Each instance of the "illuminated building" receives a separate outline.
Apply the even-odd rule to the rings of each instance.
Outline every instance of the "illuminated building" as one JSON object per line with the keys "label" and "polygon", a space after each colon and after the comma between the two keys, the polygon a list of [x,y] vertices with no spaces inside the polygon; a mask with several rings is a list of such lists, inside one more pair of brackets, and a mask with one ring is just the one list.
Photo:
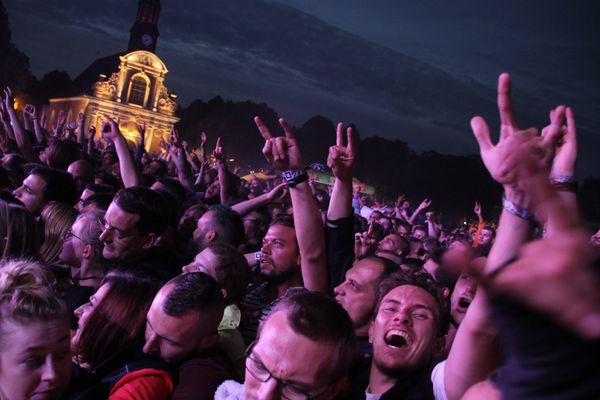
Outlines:
{"label": "illuminated building", "polygon": [[154,53],[159,34],[157,26],[161,6],[159,0],[140,0],[136,20],[131,30],[128,51],[116,54],[96,60],[74,80],[67,97],[50,99],[49,116],[49,124],[54,125],[60,111],[64,112],[69,122],[75,120],[81,111],[85,116],[84,128],[86,133],[91,125],[96,128],[96,135],[100,136],[100,126],[105,114],[119,121],[119,127],[131,146],[140,141],[137,125],[146,125],[145,147],[148,152],[161,152],[159,144],[162,138],[166,140],[174,125],[179,119],[174,116],[177,106],[174,100],[175,95],[169,93],[164,83],[168,70],[162,60]]}

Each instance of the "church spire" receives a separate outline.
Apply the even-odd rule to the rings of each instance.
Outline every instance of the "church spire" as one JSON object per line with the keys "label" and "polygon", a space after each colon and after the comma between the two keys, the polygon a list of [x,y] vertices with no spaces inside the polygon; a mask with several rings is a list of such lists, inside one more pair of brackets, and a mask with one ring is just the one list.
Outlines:
{"label": "church spire", "polygon": [[158,28],[158,21],[161,8],[160,0],[140,0],[138,4],[138,10],[136,20],[130,31],[130,38],[128,47],[128,51],[143,50],[155,52],[157,39],[158,40],[159,35]]}

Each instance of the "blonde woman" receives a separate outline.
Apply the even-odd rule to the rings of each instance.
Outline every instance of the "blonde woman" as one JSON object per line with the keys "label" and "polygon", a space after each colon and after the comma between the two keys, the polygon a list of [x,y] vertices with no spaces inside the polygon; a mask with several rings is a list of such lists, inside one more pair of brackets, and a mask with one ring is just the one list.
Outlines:
{"label": "blonde woman", "polygon": [[0,398],[14,400],[38,399],[43,400],[55,400],[60,398],[68,386],[72,369],[68,320],[65,306],[52,290],[53,282],[52,275],[44,265],[26,260],[13,260],[0,264]]}
{"label": "blonde woman", "polygon": [[77,211],[71,207],[61,202],[49,202],[43,209],[41,213],[41,218],[44,234],[44,238],[40,250],[41,257],[46,263],[51,264],[59,261],[58,257],[61,251],[63,244],[63,239],[72,226],[77,216]]}

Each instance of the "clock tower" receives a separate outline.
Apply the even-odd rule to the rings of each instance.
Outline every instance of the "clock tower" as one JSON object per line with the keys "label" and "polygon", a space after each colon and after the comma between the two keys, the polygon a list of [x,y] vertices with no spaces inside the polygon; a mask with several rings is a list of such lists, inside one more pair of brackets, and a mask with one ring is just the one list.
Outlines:
{"label": "clock tower", "polygon": [[128,52],[140,50],[155,52],[157,40],[159,36],[158,27],[158,20],[161,8],[160,0],[140,0],[138,4],[138,10],[136,20],[130,31],[130,38],[128,48]]}

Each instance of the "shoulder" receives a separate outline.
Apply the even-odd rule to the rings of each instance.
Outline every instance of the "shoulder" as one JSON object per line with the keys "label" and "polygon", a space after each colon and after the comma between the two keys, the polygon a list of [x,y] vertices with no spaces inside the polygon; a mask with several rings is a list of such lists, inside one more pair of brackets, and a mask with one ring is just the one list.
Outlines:
{"label": "shoulder", "polygon": [[244,399],[244,385],[232,380],[227,380],[218,387],[214,397],[215,400],[240,400]]}
{"label": "shoulder", "polygon": [[109,400],[153,400],[168,399],[173,389],[173,383],[171,377],[167,371],[145,368],[124,375],[113,387],[109,396]]}

